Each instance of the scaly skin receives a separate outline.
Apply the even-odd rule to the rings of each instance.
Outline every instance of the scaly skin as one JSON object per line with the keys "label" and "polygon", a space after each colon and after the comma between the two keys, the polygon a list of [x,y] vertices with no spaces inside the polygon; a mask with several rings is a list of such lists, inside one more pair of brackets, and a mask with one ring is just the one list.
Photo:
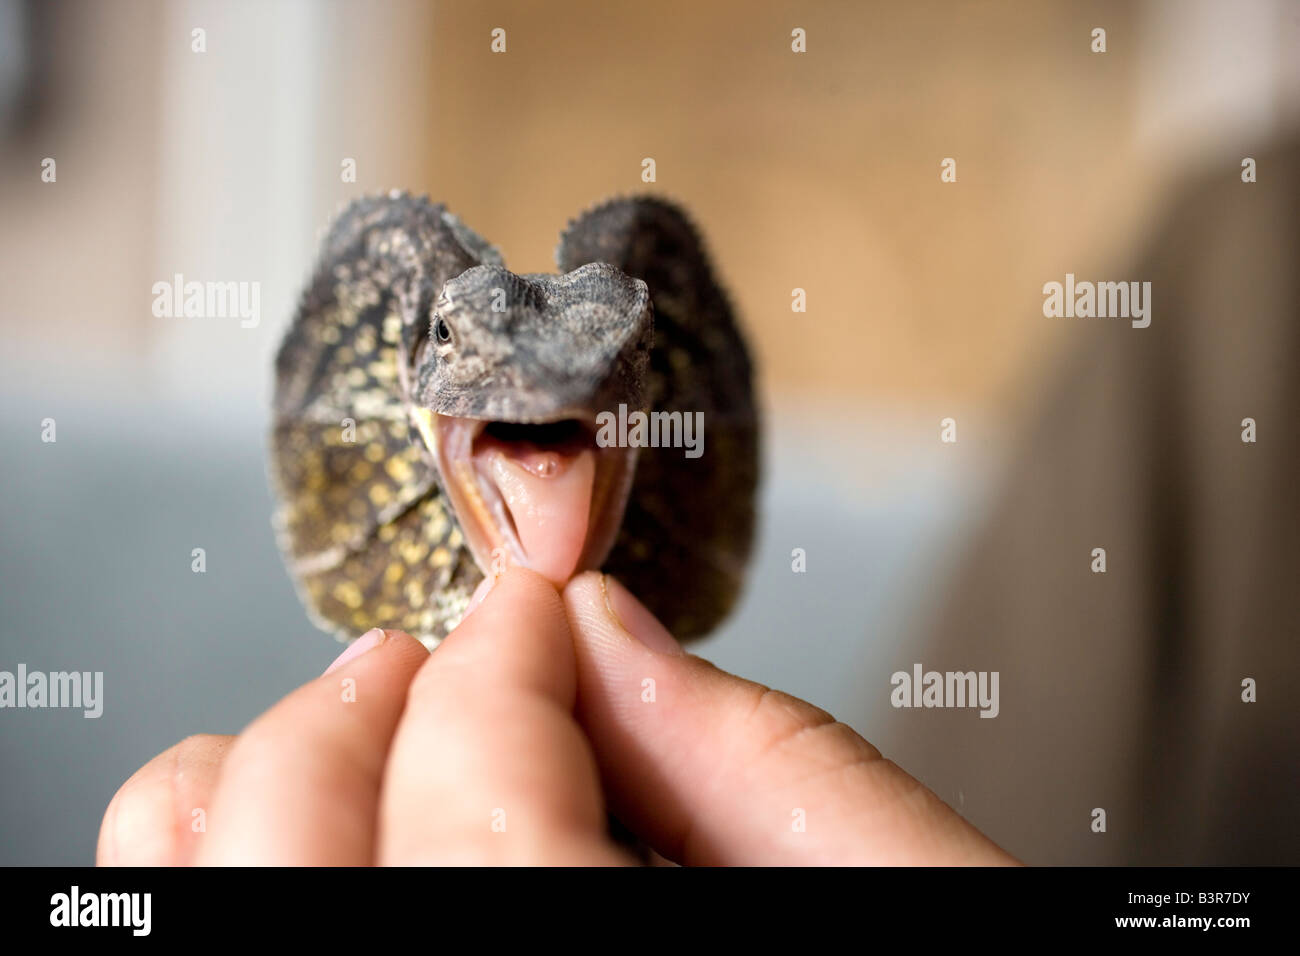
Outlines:
{"label": "scaly skin", "polygon": [[[455,627],[482,575],[436,466],[435,414],[513,422],[550,421],[573,409],[644,408],[705,414],[704,455],[691,460],[674,448],[641,449],[621,528],[603,567],[617,575],[682,639],[706,634],[729,612],[739,592],[752,539],[758,466],[758,425],[748,352],[696,234],[679,209],[656,199],[622,199],[596,206],[568,225],[556,254],[562,276],[516,276],[506,271],[496,250],[428,199],[392,194],[353,202],[336,221],[277,358],[270,474],[279,503],[276,521],[282,551],[314,621],[346,640],[373,626],[400,628],[433,645]],[[454,356],[431,340],[431,325],[440,307],[456,322]],[[503,289],[506,312],[494,311],[492,295]]]}

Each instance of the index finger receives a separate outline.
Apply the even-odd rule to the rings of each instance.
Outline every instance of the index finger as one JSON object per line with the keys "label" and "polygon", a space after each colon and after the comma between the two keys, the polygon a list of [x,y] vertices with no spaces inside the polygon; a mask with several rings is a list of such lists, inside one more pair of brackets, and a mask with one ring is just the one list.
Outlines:
{"label": "index finger", "polygon": [[597,864],[627,862],[606,837],[607,823],[594,760],[585,738],[572,716],[576,689],[574,654],[564,607],[552,584],[532,571],[513,568],[499,578],[487,596],[425,663],[409,687],[406,709],[392,745],[381,799],[378,857],[384,864],[483,863]]}

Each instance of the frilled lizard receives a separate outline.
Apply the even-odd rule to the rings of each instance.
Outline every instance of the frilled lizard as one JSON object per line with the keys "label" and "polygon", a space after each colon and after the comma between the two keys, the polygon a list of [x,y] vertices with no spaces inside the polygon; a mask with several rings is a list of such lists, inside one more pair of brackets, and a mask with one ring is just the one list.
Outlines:
{"label": "frilled lizard", "polygon": [[[438,204],[397,193],[355,201],[336,219],[277,358],[270,476],[279,501],[276,522],[282,551],[316,623],[346,640],[373,626],[401,628],[432,646],[456,626],[482,577],[512,563],[529,566],[559,583],[581,569],[601,568],[619,577],[681,639],[705,634],[720,622],[738,597],[753,534],[758,463],[758,423],[748,351],[697,234],[679,208],[654,198],[619,199],[596,206],[568,224],[556,252],[560,275],[513,275],[494,248]],[[596,440],[598,415],[629,410],[701,413],[707,439],[702,457],[688,457],[681,448],[609,447]]]}

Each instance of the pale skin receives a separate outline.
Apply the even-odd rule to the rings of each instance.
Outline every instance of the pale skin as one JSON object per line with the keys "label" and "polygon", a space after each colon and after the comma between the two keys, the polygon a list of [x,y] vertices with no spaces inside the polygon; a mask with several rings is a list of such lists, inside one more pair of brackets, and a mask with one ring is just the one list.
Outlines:
{"label": "pale skin", "polygon": [[372,632],[320,677],[289,694],[236,737],[203,735],[188,738],[149,762],[121,787],[105,813],[96,854],[101,865],[268,864],[301,865],[424,864],[610,865],[634,862],[629,852],[608,838],[606,811],[611,810],[663,858],[688,865],[1014,864],[1014,860],[846,725],[806,702],[731,675],[682,650],[645,608],[612,578],[584,573],[560,589],[533,572],[513,568],[480,592],[481,602],[433,655],[403,632]]}

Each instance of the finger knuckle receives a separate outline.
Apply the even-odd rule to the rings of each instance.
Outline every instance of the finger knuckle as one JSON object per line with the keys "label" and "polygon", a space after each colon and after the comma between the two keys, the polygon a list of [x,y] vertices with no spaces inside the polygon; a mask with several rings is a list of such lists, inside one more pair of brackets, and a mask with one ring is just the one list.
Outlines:
{"label": "finger knuckle", "polygon": [[827,712],[794,696],[766,687],[758,687],[755,692],[753,705],[745,721],[750,739],[754,741],[760,755],[780,748],[809,731],[836,724],[835,719]]}

